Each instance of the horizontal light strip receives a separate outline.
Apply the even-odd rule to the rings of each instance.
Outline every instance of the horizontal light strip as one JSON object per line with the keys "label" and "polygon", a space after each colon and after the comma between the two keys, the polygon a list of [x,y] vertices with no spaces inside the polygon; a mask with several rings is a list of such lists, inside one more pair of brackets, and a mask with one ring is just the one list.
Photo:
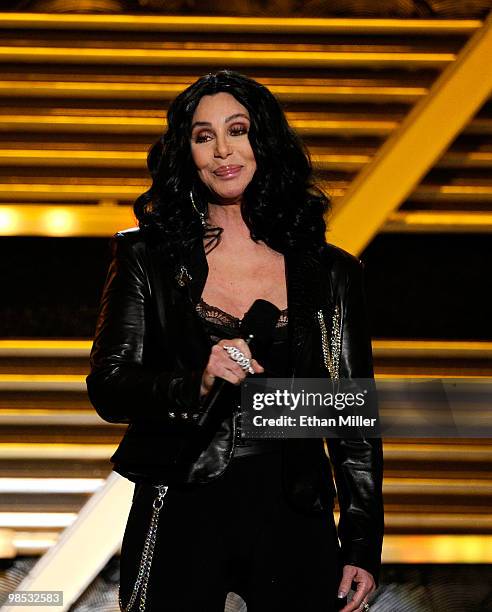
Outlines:
{"label": "horizontal light strip", "polygon": [[0,492],[5,494],[20,493],[24,494],[33,493],[60,494],[67,493],[91,494],[98,490],[103,484],[105,480],[101,478],[0,478]]}
{"label": "horizontal light strip", "polygon": [[[152,134],[159,135],[167,125],[163,116],[148,117],[140,116],[126,116],[115,110],[116,116],[96,116],[89,114],[85,116],[80,115],[20,114],[0,114],[0,130],[6,130],[19,129],[39,132],[44,131],[55,132],[66,131],[105,133],[129,133]],[[376,124],[373,129],[385,129],[385,125],[380,126]]]}
{"label": "horizontal light strip", "polygon": [[[437,201],[444,202],[448,201],[455,202],[488,202],[492,201],[492,182],[486,179],[478,181],[474,184],[471,178],[469,183],[461,184],[432,184],[424,183],[419,185],[408,197],[408,201],[421,201],[428,202]],[[345,194],[351,183],[347,181],[340,180],[328,182],[322,178],[318,183],[319,187],[330,195],[338,197]],[[411,211],[399,211],[403,214]],[[2,187],[0,183],[0,191]]]}
{"label": "horizontal light strip", "polygon": [[[384,493],[396,495],[419,495],[423,494],[440,495],[462,495],[479,496],[492,494],[492,481],[477,479],[452,479],[389,477],[384,477]],[[0,478],[0,493],[9,494],[19,493],[24,494],[34,493],[49,494],[91,494],[99,489],[106,480],[99,478],[20,478]],[[410,460],[411,456],[407,452],[407,459]]]}
{"label": "horizontal light strip", "polygon": [[94,443],[83,444],[42,443],[0,443],[0,460],[67,460],[90,461],[108,461],[111,456],[115,451],[117,446],[116,444],[92,444]]}
{"label": "horizontal light strip", "polygon": [[[480,496],[492,494],[492,481],[476,479],[472,480],[468,479],[403,478],[394,478],[384,477],[384,493],[396,495],[420,495],[424,494],[439,495],[459,495]],[[0,478],[0,493],[7,494],[19,493],[24,494],[34,493],[49,494],[91,494],[98,490],[106,480],[99,478],[20,478]]]}
{"label": "horizontal light strip", "polygon": [[477,167],[488,168],[492,166],[492,151],[452,151],[448,151],[437,163],[435,167],[448,168]]}
{"label": "horizontal light strip", "polygon": [[27,340],[23,339],[0,339],[0,357],[79,357],[88,358],[92,343],[90,340],[42,340],[31,339]]}
{"label": "horizontal light strip", "polygon": [[383,381],[381,380],[389,381],[401,379],[404,380],[413,379],[417,379],[421,380],[426,379],[435,381],[437,379],[443,379],[447,380],[452,379],[462,381],[478,383],[482,382],[486,384],[490,384],[491,377],[487,374],[461,374],[457,375],[456,373],[439,373],[439,375],[433,374],[430,375],[426,373],[401,373],[397,372],[395,373],[379,373],[375,375],[376,380]]}
{"label": "horizontal light strip", "polygon": [[[5,390],[40,391],[86,391],[86,375],[60,374],[0,374],[0,391]],[[375,376],[380,380],[387,380],[416,378],[420,379],[431,378],[435,380],[436,376],[430,376],[426,374],[413,374],[385,373]],[[446,379],[450,378],[458,380],[466,380],[470,382],[475,379],[477,384],[487,378],[485,375],[476,375],[468,374],[459,376],[455,374],[440,374],[438,378]]]}
{"label": "horizontal light strip", "polygon": [[[163,116],[163,111],[155,112],[155,116],[129,116],[122,114],[121,110],[114,109],[116,116],[94,115],[94,109],[86,109],[87,115],[17,114],[0,114],[0,130],[7,130],[18,129],[39,132],[69,132],[74,131],[88,133],[128,133],[151,134],[157,137],[166,127],[167,123]],[[344,134],[359,135],[387,135],[397,127],[399,122],[395,120],[351,118],[346,115],[342,116],[331,115],[327,118],[297,118],[295,113],[286,113],[291,126],[303,136],[310,135]]]}
{"label": "horizontal light strip", "polygon": [[[457,440],[452,444],[439,441],[432,443],[428,440],[414,440],[406,442],[393,442],[389,439],[384,441],[385,455],[388,459],[396,461],[403,460],[446,461],[483,462],[492,461],[492,444],[487,440],[481,440],[476,444],[471,444]],[[117,444],[97,444],[25,443],[0,443],[0,459],[67,459],[108,460],[116,449]]]}
{"label": "horizontal light strip", "polygon": [[186,31],[216,33],[222,32],[247,33],[265,33],[334,34],[338,33],[377,34],[471,34],[483,24],[480,20],[462,19],[372,19],[350,18],[306,18],[238,17],[201,16],[143,15],[50,14],[27,13],[0,13],[0,28],[67,29],[80,29],[110,31],[177,32]]}
{"label": "horizontal light strip", "polygon": [[98,183],[88,183],[70,184],[54,182],[37,183],[0,183],[0,197],[16,199],[34,198],[41,201],[58,202],[64,203],[68,200],[83,200],[97,203],[109,199],[114,202],[121,201],[125,202],[132,201],[150,186],[150,180],[135,180],[133,184],[129,182],[125,184],[123,180],[118,183],[109,184],[102,180]]}
{"label": "horizontal light strip", "polygon": [[[490,529],[492,525],[492,515],[473,513],[468,514],[448,513],[401,513],[393,513],[387,512],[384,523],[391,529],[417,527],[428,528],[466,528],[469,524],[480,529]],[[76,517],[76,513],[52,512],[0,512],[0,528],[24,528],[28,527],[41,529],[46,528],[64,528],[72,523]]]}
{"label": "horizontal light strip", "polygon": [[[25,181],[25,182],[0,183],[0,197],[19,200],[16,207],[33,213],[44,202],[59,202],[65,204],[72,199],[82,200],[88,202],[106,202],[111,203],[132,200],[150,186],[150,179],[126,178],[117,183],[112,179],[102,179],[98,182],[92,178],[90,183],[80,177],[74,177],[74,183],[70,185],[63,183],[55,176],[41,183]],[[448,185],[434,185],[424,184],[419,186],[411,195],[409,199],[413,201],[492,201],[492,184],[484,184]],[[318,185],[332,196],[339,197],[345,193],[349,183],[342,180],[328,182],[322,179]],[[90,204],[82,206],[74,204],[80,208],[80,212],[89,211]],[[5,217],[6,211],[6,204],[0,206],[0,210]],[[34,198],[41,201],[38,205],[33,203]],[[30,205],[35,207],[31,210],[24,207]],[[26,202],[21,204],[21,198]]]}
{"label": "horizontal light strip", "polygon": [[462,463],[488,462],[492,461],[492,442],[482,440],[479,444],[465,444],[458,440],[454,444],[440,442],[431,444],[427,441],[416,440],[408,443],[384,441],[384,455],[386,460],[397,461],[410,461],[439,462],[454,461]]}
{"label": "horizontal light strip", "polygon": [[480,134],[484,135],[487,134],[489,135],[492,134],[492,120],[486,117],[476,117],[464,130],[465,133]]}
{"label": "horizontal light strip", "polygon": [[[0,205],[0,235],[19,236],[94,236],[109,237],[117,231],[135,225],[135,218],[130,205],[84,205],[20,204]],[[490,232],[492,228],[492,213],[487,212],[443,211],[398,211],[390,215],[380,231],[390,233],[461,232]],[[70,187],[57,193],[58,185],[45,185],[45,193],[36,193],[51,201],[57,196],[64,202],[69,197],[90,195],[95,198],[102,198],[108,194],[116,198],[123,197],[123,193],[112,192],[112,188],[102,185]],[[492,187],[478,192],[477,200],[492,199]],[[145,190],[141,187],[126,188],[135,197]],[[30,187],[26,185],[21,188],[27,196]],[[40,185],[32,185],[34,190]],[[467,200],[473,199],[469,193]],[[122,188],[115,186],[115,191]],[[0,195],[3,188],[0,184]]]}
{"label": "horizontal light strip", "polygon": [[[342,170],[355,171],[370,163],[377,151],[372,151],[367,153],[330,153],[332,152],[312,154],[311,159],[316,169],[323,170]],[[492,152],[482,151],[449,151],[433,166],[439,168],[464,168],[468,167],[479,168],[488,168],[492,167]],[[15,157],[15,151],[11,151],[6,157],[6,163],[10,163],[8,155],[11,155],[12,161]],[[115,166],[117,167],[122,163],[117,155],[115,158]],[[24,164],[23,151],[18,159],[20,164]],[[100,164],[103,166],[105,161],[104,156]],[[84,165],[84,157],[80,162]],[[48,164],[50,160],[45,161]]]}
{"label": "horizontal light strip", "polygon": [[[115,438],[123,433],[126,425],[122,423],[107,423],[93,410],[88,406],[87,410],[74,412],[63,409],[41,410],[31,409],[0,409],[0,426],[13,426],[22,427],[33,426],[38,428],[38,434],[42,433],[41,428],[46,427],[71,428],[72,433],[74,428],[93,428],[84,432],[89,439],[95,429],[105,429],[106,433],[111,433]],[[413,414],[410,409],[399,406],[395,408],[385,408],[385,414],[386,418],[392,418],[396,421],[405,419],[409,420],[413,418]],[[470,409],[468,416],[474,423],[486,422],[488,417],[483,410],[475,409]],[[381,380],[380,376],[376,374],[376,380]],[[491,380],[484,377],[484,381]],[[491,449],[491,460],[492,458],[492,447]]]}
{"label": "horizontal light strip", "polygon": [[429,340],[389,340],[375,339],[372,344],[375,357],[387,357],[450,358],[492,358],[492,342],[480,341],[451,341]]}
{"label": "horizontal light strip", "polygon": [[[147,151],[148,147],[140,150],[106,150],[82,148],[77,142],[65,148],[50,149],[18,148],[0,149],[0,163],[6,166],[29,167],[34,165],[42,167],[72,167],[75,162],[78,167],[118,168],[125,169],[140,169],[144,171],[146,167]],[[376,152],[372,150],[366,153],[336,152],[320,152],[311,154],[311,160],[315,168],[319,170],[342,170],[355,171],[367,164],[373,159]],[[465,152],[455,152],[451,151],[444,155],[435,167],[452,168],[468,167],[487,168],[492,167],[492,152],[471,151]]]}
{"label": "horizontal light strip", "polygon": [[467,530],[471,528],[478,531],[489,531],[492,527],[492,516],[486,513],[451,513],[439,512],[413,513],[409,512],[397,513],[386,512],[385,515],[385,525],[392,529],[436,529],[440,530],[447,529],[460,529]]}
{"label": "horizontal light strip", "polygon": [[437,200],[442,201],[492,201],[492,183],[488,184],[469,185],[436,185],[422,184],[411,194],[409,199],[412,201],[433,201]]}
{"label": "horizontal light strip", "polygon": [[[103,425],[107,425],[97,414],[94,410],[78,410],[74,411],[63,409],[38,409],[10,409],[0,409],[0,425],[15,425],[22,426],[33,425],[42,427],[52,425],[56,426],[87,427],[95,427]],[[111,427],[119,426],[115,424],[111,424]]]}
{"label": "horizontal light strip", "polygon": [[11,391],[36,392],[48,391],[63,392],[79,392],[86,393],[86,388],[85,375],[61,374],[0,374],[0,391]]}
{"label": "horizontal light strip", "polygon": [[[5,114],[0,112],[0,131],[16,129],[43,132],[57,133],[61,132],[106,133],[148,134],[158,136],[166,127],[166,121],[164,117],[164,111],[155,111],[155,116],[133,116],[124,115],[120,109],[114,109],[111,116],[93,114],[95,109],[85,109],[86,115],[40,114]],[[332,115],[327,118],[296,118],[296,113],[285,113],[291,126],[303,136],[321,136],[333,134],[353,135],[370,135],[387,136],[399,126],[399,120],[362,118],[358,117],[353,118],[346,114],[339,117]],[[481,134],[492,134],[492,120],[484,118],[479,118],[472,121],[465,129],[464,133]],[[480,153],[488,158],[491,153]]]}
{"label": "horizontal light strip", "polygon": [[76,374],[0,374],[0,384],[22,382],[31,383],[81,383],[85,381],[85,376]]}
{"label": "horizontal light strip", "polygon": [[[492,342],[482,341],[452,341],[434,340],[374,339],[372,344],[376,355],[381,356],[442,357],[492,357]],[[62,339],[54,340],[20,339],[0,339],[0,357],[18,356],[33,357],[88,357],[92,343],[91,339],[81,340]]]}
{"label": "horizontal light strip", "polygon": [[475,535],[416,535],[386,535],[384,538],[382,556],[383,563],[406,563],[410,564],[427,563],[468,563],[473,564],[492,563],[492,535],[479,534]]}
{"label": "horizontal light strip", "polygon": [[441,52],[389,52],[279,51],[266,51],[256,50],[252,44],[250,49],[236,50],[232,43],[230,49],[187,49],[183,48],[171,49],[66,47],[0,46],[0,62],[11,62],[79,64],[132,65],[160,65],[164,63],[169,66],[197,65],[202,66],[218,65],[223,66],[225,62],[229,67],[248,66],[304,68],[347,67],[355,66],[375,67],[441,68],[456,60],[456,54]]}
{"label": "horizontal light strip", "polygon": [[[492,535],[417,535],[399,535],[389,534],[384,537],[382,556],[383,563],[448,563],[457,564],[468,563],[473,564],[492,563]],[[42,554],[58,540],[58,533],[48,532],[41,533],[21,531],[13,531],[11,535],[11,543],[19,555],[32,554]]]}
{"label": "horizontal light strip", "polygon": [[403,211],[390,214],[384,224],[380,229],[380,232],[387,233],[423,233],[425,232],[446,233],[492,232],[492,213],[486,212],[465,212],[433,211],[429,212],[425,211]]}
{"label": "horizontal light strip", "polygon": [[[384,537],[382,558],[383,563],[453,563],[470,563],[475,564],[492,563],[492,535],[399,535],[389,534]],[[41,533],[22,531],[12,531],[10,542],[18,554],[42,554],[58,540],[58,533],[48,532]]]}
{"label": "horizontal light strip", "polygon": [[445,478],[407,478],[402,476],[397,478],[384,478],[384,493],[390,495],[411,495],[415,496],[428,495],[436,496],[449,495],[473,497],[488,496],[492,495],[492,480]]}
{"label": "horizontal light strip", "polygon": [[72,167],[75,163],[78,167],[91,166],[131,169],[146,169],[147,150],[133,151],[109,150],[83,150],[74,148],[58,149],[0,149],[0,165],[29,166],[33,165],[40,166],[65,166]]}
{"label": "horizontal light strip", "polygon": [[[128,82],[89,82],[58,80],[45,81],[3,80],[0,83],[0,97],[8,98],[19,97],[80,98],[91,99],[121,99],[156,100],[160,102],[172,99],[186,87],[188,83],[169,84]],[[269,84],[269,89],[283,102],[293,101],[306,103],[310,102],[349,101],[362,102],[387,101],[405,103],[412,103],[429,93],[426,87],[371,85],[308,85],[298,83],[290,85]]]}
{"label": "horizontal light strip", "polygon": [[44,532],[41,534],[21,532],[15,531],[11,541],[14,548],[18,555],[39,555],[45,552],[55,544],[58,539],[58,533]]}
{"label": "horizontal light strip", "polygon": [[29,527],[33,528],[64,528],[72,524],[78,514],[74,513],[51,512],[0,512],[0,529],[5,528],[25,528]]}
{"label": "horizontal light strip", "polygon": [[[20,205],[0,205],[0,235],[8,235],[12,236],[21,235],[46,236],[56,237],[61,236],[94,236],[109,237],[119,230],[135,226],[135,219],[131,206],[75,205]],[[133,190],[135,196],[143,191],[142,187]]]}

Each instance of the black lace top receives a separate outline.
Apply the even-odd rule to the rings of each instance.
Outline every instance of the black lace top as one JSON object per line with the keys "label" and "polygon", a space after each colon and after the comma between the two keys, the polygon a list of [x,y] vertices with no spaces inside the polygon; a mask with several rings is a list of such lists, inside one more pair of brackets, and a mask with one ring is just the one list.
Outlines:
{"label": "black lace top", "polygon": [[[196,305],[196,309],[204,324],[209,337],[214,344],[223,339],[238,338],[242,320],[214,306],[210,305],[201,300]],[[274,332],[273,342],[267,355],[261,364],[265,368],[265,372],[260,376],[277,377],[287,377],[287,337],[288,315],[286,308],[281,313]],[[278,440],[254,440],[241,438],[240,413],[236,420],[236,432],[234,457],[272,451],[279,449]],[[234,392],[235,407],[239,406],[240,400],[240,391],[239,386]]]}

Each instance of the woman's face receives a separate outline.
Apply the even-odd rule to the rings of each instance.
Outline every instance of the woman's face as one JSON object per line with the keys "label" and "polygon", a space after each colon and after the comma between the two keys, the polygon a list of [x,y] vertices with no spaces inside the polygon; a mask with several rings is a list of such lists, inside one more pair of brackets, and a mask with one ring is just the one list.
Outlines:
{"label": "woman's face", "polygon": [[248,110],[230,94],[223,92],[202,97],[196,109],[192,119],[191,148],[192,156],[201,180],[215,196],[218,203],[230,203],[240,201],[245,189],[252,179],[256,169],[256,161],[248,137],[250,122]]}

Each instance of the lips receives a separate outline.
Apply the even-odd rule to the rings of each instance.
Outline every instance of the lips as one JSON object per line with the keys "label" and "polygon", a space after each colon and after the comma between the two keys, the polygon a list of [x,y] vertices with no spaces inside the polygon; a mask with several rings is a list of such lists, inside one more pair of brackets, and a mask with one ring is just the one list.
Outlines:
{"label": "lips", "polygon": [[224,166],[221,166],[214,171],[214,174],[219,177],[231,177],[236,175],[241,171],[242,166],[238,165],[228,165]]}

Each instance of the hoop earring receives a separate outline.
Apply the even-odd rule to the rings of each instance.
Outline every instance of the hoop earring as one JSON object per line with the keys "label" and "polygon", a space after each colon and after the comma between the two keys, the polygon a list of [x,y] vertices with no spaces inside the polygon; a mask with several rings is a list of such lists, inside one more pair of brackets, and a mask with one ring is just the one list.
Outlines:
{"label": "hoop earring", "polygon": [[199,211],[195,203],[192,190],[190,190],[189,194],[192,205],[194,209],[198,215],[202,226],[205,230],[207,228],[206,213],[204,212]]}

